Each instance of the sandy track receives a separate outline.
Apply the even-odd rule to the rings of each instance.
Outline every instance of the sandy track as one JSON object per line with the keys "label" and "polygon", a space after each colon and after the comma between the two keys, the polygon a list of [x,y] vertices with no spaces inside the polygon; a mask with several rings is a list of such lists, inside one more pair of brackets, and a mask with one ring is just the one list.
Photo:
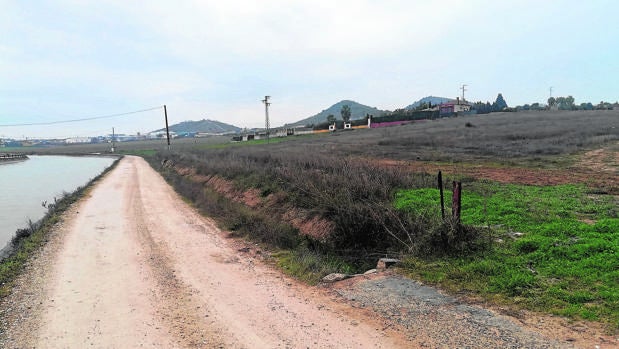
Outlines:
{"label": "sandy track", "polygon": [[382,348],[408,347],[402,335],[391,329],[384,329],[380,322],[362,312],[355,312],[333,300],[325,290],[309,288],[285,277],[254,259],[253,254],[239,252],[208,219],[203,218],[182,201],[157,173],[141,158],[127,157],[93,189],[90,198],[82,202],[62,229],[56,251],[50,254],[53,262],[46,280],[39,291],[41,300],[28,319],[23,319],[22,332],[12,334],[15,347],[34,346],[38,348],[127,348],[146,347],[169,348],[199,347],[248,348]]}

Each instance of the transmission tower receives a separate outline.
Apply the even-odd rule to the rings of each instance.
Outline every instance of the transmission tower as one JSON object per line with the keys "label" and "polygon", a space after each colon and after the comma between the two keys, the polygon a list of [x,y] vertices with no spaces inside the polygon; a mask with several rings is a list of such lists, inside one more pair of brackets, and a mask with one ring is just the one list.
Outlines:
{"label": "transmission tower", "polygon": [[267,142],[268,144],[270,141],[270,126],[268,108],[271,103],[269,102],[270,96],[265,96],[265,99],[261,101],[265,104],[265,126],[266,130]]}

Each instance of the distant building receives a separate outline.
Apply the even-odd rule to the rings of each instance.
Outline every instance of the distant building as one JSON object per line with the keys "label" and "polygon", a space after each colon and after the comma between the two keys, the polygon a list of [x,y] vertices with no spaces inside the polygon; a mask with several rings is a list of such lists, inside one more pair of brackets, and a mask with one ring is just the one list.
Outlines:
{"label": "distant building", "polygon": [[[147,138],[152,139],[163,138],[167,138],[167,135],[165,131],[155,131],[157,132],[152,132],[147,135]],[[178,137],[177,133],[173,131],[170,131],[169,134],[170,138],[172,138],[173,139]]]}
{"label": "distant building", "polygon": [[86,144],[94,142],[92,141],[94,140],[90,137],[74,137],[72,138],[68,138],[64,140],[65,144]]}
{"label": "distant building", "polygon": [[448,103],[444,103],[439,105],[439,111],[440,115],[445,115],[452,114],[460,112],[469,112],[471,109],[471,105],[465,102],[461,102],[459,98],[457,98],[455,104],[454,102]]}
{"label": "distant building", "polygon": [[313,128],[309,127],[296,127],[292,129],[293,131],[292,135],[294,135],[313,134],[314,132]]}

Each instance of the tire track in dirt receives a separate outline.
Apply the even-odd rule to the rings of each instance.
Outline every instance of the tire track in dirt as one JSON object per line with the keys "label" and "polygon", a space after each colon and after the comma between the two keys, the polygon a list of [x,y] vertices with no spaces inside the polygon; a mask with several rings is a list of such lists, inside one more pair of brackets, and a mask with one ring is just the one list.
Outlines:
{"label": "tire track in dirt", "polygon": [[[332,348],[389,348],[410,347],[403,334],[392,330],[385,331],[381,321],[333,300],[333,294],[305,286],[264,265],[262,258],[253,253],[239,252],[238,241],[225,238],[225,233],[216,228],[212,221],[203,217],[182,202],[179,196],[141,159],[135,159],[140,163],[138,167],[142,198],[144,205],[146,225],[152,228],[151,235],[157,244],[165,242],[174,273],[192,292],[191,297],[201,308],[207,310],[208,318],[202,320],[207,326],[227,330],[222,334],[229,348],[286,348],[309,347]],[[253,244],[242,251],[254,250]],[[163,185],[161,191],[151,189]]]}
{"label": "tire track in dirt", "polygon": [[223,329],[208,328],[203,325],[204,315],[197,314],[196,310],[201,308],[191,297],[193,291],[176,276],[165,242],[161,241],[156,242],[151,235],[145,218],[144,205],[141,195],[140,182],[138,176],[138,171],[134,162],[133,166],[133,185],[129,193],[130,210],[129,214],[133,219],[133,227],[139,238],[146,260],[149,265],[158,286],[151,291],[151,297],[156,307],[156,314],[162,321],[179,346],[194,348],[225,348],[226,344],[221,335]]}
{"label": "tire track in dirt", "polygon": [[26,335],[36,348],[64,348],[91,347],[99,348],[118,347],[174,347],[174,343],[164,331],[164,327],[154,315],[153,304],[149,296],[149,290],[153,289],[153,282],[149,268],[144,261],[141,246],[129,224],[127,195],[132,184],[131,168],[126,161],[122,162],[95,186],[90,195],[78,204],[74,216],[69,216],[59,233],[60,237],[58,253],[49,262],[52,266],[46,278],[46,288],[40,292],[42,314],[26,320],[41,325]]}

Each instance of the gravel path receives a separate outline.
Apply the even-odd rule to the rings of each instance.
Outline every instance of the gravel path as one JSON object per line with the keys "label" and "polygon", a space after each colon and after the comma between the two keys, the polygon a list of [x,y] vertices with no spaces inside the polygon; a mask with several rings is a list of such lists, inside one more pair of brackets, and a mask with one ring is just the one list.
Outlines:
{"label": "gravel path", "polygon": [[444,348],[619,348],[619,336],[608,335],[602,326],[594,323],[572,322],[562,318],[523,311],[517,312],[516,316],[507,316],[500,313],[442,293],[435,288],[426,286],[421,283],[388,271],[383,273],[359,276],[339,282],[329,287],[332,291],[354,307],[371,310],[389,321],[387,326],[396,326],[402,329],[411,343],[415,343],[415,347]]}
{"label": "gravel path", "polygon": [[525,329],[512,321],[483,308],[465,304],[452,297],[442,295],[435,289],[399,276],[392,275],[380,279],[359,281],[345,288],[339,288],[335,291],[349,301],[353,301],[361,307],[369,307],[407,329],[411,340],[418,342],[421,346],[459,348],[465,347],[502,348],[552,348],[569,347],[568,343],[563,343],[545,338],[539,334]]}

